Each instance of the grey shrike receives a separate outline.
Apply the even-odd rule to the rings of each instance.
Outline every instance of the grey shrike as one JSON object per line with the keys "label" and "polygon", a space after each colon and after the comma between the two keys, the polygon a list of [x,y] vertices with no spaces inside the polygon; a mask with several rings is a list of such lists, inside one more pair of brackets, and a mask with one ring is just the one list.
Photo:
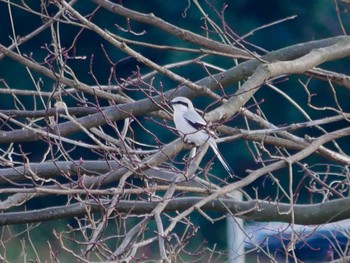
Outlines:
{"label": "grey shrike", "polygon": [[174,110],[173,119],[175,125],[181,137],[183,137],[185,142],[195,144],[196,146],[200,146],[207,142],[208,142],[210,146],[220,161],[223,166],[232,178],[234,175],[234,173],[221,154],[214,139],[215,134],[211,129],[210,131],[207,123],[195,110],[191,101],[184,97],[177,97],[171,100],[171,104]]}

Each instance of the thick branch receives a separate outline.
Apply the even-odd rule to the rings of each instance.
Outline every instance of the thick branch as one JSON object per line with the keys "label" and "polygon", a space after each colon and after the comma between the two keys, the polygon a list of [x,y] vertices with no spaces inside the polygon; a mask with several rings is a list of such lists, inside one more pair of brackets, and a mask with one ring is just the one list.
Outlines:
{"label": "thick branch", "polygon": [[[223,213],[227,213],[227,208],[236,216],[247,220],[262,221],[278,221],[291,223],[291,213],[287,212],[294,208],[294,223],[305,225],[313,225],[334,222],[350,218],[350,198],[344,198],[323,203],[307,205],[300,205],[296,204],[291,207],[290,204],[270,202],[257,200],[247,201],[239,201],[228,199],[213,200],[205,204],[201,209],[207,212],[212,211]],[[6,225],[30,223],[82,216],[89,212],[98,212],[104,210],[101,206],[93,203],[81,203],[65,206],[53,207],[32,211],[22,212],[4,213],[0,214],[0,225]],[[117,205],[116,210],[120,213],[144,214],[151,213],[157,206],[159,202],[134,201],[129,201],[121,200]],[[164,210],[165,212],[182,211],[192,207],[203,199],[199,197],[191,197],[179,198],[179,197],[169,201]]]}
{"label": "thick branch", "polygon": [[254,73],[235,94],[225,103],[208,114],[207,117],[210,120],[222,119],[224,117],[228,119],[236,113],[243,106],[247,103],[263,83],[270,78],[282,75],[283,74],[294,74],[303,73],[325,62],[347,57],[350,56],[350,38],[346,39],[343,39],[332,45],[312,50],[303,56],[290,61],[282,61],[264,64],[259,66]]}
{"label": "thick branch", "polygon": [[[204,78],[195,83],[200,86],[205,86],[211,89],[215,89],[219,87],[218,83],[224,87],[250,76],[261,63],[258,59],[255,59],[242,63],[222,73]],[[317,41],[313,41],[284,48],[280,50],[274,51],[262,57],[263,61],[286,60],[291,60],[304,55],[313,49],[332,45],[340,41],[350,41],[350,37],[336,37]],[[103,113],[112,121],[121,120],[131,116],[136,116],[152,112],[158,109],[157,105],[147,98],[139,101],[121,105],[108,107]],[[39,135],[32,131],[19,129],[12,131],[0,131],[0,143],[10,143],[36,141],[40,139]],[[11,58],[24,65],[55,80],[62,80],[62,78],[57,78],[57,75],[46,69],[42,71],[42,67],[30,62],[11,51],[0,45],[0,51]],[[107,124],[101,113],[97,113],[89,116],[78,118],[77,122],[86,128],[90,128]],[[55,131],[50,132],[66,136],[80,131],[80,127],[74,123],[69,121],[57,125]],[[165,97],[178,96],[194,97],[200,93],[185,87],[178,89],[173,89],[163,94]],[[74,87],[82,83],[71,80],[64,84]],[[158,103],[163,100],[158,96],[151,99]],[[218,116],[214,116],[209,119],[216,122]]]}
{"label": "thick branch", "polygon": [[189,42],[200,46],[205,48],[219,52],[223,52],[234,55],[244,57],[250,57],[250,55],[245,51],[233,46],[227,45],[221,43],[204,37],[187,30],[182,29],[171,24],[157,17],[153,14],[145,14],[128,9],[119,4],[115,4],[109,1],[105,0],[91,0],[96,4],[103,7],[111,12],[130,19],[143,23],[148,24],[172,35]]}
{"label": "thick branch", "polygon": [[57,162],[31,163],[16,167],[8,168],[4,168],[0,169],[0,184],[8,183],[19,182],[23,181],[35,174],[35,176],[39,177],[43,179],[52,178],[56,176],[64,174],[77,175],[78,173],[86,175],[98,175],[106,173],[112,170],[116,170],[121,167],[114,162],[100,161],[82,161],[84,162],[77,161],[73,162],[59,161]]}

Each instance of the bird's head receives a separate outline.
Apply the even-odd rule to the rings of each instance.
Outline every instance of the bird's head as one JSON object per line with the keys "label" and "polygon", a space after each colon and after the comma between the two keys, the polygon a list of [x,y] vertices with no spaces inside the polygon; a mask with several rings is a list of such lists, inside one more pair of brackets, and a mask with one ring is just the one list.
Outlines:
{"label": "bird's head", "polygon": [[175,97],[175,98],[171,100],[170,104],[171,104],[174,110],[182,111],[193,110],[193,105],[191,101],[187,98],[183,97]]}

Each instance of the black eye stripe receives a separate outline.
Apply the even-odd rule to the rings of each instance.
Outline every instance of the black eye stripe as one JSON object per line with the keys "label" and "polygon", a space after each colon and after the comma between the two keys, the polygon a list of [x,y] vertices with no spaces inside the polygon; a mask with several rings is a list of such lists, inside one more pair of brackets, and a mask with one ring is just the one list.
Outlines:
{"label": "black eye stripe", "polygon": [[173,101],[170,103],[174,105],[174,104],[178,104],[183,105],[187,107],[188,107],[188,103],[181,101]]}

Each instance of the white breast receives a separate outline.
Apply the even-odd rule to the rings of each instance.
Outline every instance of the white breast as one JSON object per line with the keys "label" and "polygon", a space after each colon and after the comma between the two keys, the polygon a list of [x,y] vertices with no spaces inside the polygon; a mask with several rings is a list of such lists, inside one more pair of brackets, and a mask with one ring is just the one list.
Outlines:
{"label": "white breast", "polygon": [[180,135],[184,138],[185,142],[194,144],[197,146],[199,146],[203,144],[207,141],[209,137],[208,133],[204,130],[197,130],[193,127],[183,118],[183,114],[180,112],[176,112],[175,110],[174,115],[174,122],[177,130],[179,131]]}

